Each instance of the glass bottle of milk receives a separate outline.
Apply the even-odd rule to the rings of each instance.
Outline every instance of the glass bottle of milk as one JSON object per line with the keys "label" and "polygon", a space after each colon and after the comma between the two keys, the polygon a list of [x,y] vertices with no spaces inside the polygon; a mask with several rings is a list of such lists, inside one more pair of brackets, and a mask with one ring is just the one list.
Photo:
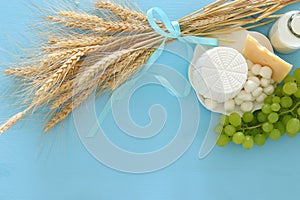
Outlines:
{"label": "glass bottle of milk", "polygon": [[269,37],[274,48],[274,49],[280,53],[284,53],[285,54],[293,52],[300,48],[300,11],[291,11],[286,13],[277,20],[277,21],[272,27],[269,33]]}

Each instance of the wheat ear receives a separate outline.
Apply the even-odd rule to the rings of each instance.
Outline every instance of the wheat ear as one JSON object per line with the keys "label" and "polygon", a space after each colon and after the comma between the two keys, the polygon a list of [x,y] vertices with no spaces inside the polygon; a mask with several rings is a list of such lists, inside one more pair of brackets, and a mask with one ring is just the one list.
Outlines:
{"label": "wheat ear", "polygon": [[60,48],[74,48],[79,47],[92,46],[101,44],[105,42],[110,38],[108,37],[103,36],[99,36],[93,35],[95,36],[87,36],[80,38],[64,40],[55,40],[53,39],[48,42]]}
{"label": "wheat ear", "polygon": [[113,91],[117,88],[123,83],[127,80],[136,72],[144,65],[153,53],[156,50],[154,49],[150,49],[146,51],[135,60],[132,64],[127,66],[122,72],[123,73],[119,73],[119,75],[116,79],[111,86],[111,87]]}
{"label": "wheat ear", "polygon": [[31,105],[30,107],[29,107],[23,111],[16,114],[3,124],[0,127],[0,135],[16,124],[32,107]]}
{"label": "wheat ear", "polygon": [[118,51],[115,51],[114,53],[107,55],[109,56],[104,57],[99,61],[93,65],[86,69],[82,72],[78,74],[80,78],[78,80],[76,87],[80,88],[81,87],[84,85],[88,85],[86,83],[95,77],[100,73],[105,73],[105,71],[108,67],[108,66],[112,65],[118,61],[120,59],[128,57],[134,50],[122,50]]}
{"label": "wheat ear", "polygon": [[59,96],[58,99],[55,100],[51,105],[51,109],[56,109],[58,108],[70,99],[71,99],[73,95],[72,92],[66,92],[68,93],[64,93]]}
{"label": "wheat ear", "polygon": [[98,1],[95,5],[96,8],[99,9],[105,9],[111,11],[114,15],[118,16],[121,20],[126,21],[132,22],[133,20],[143,22],[147,22],[147,18],[144,14],[120,5],[116,3],[107,1]]}
{"label": "wheat ear", "polygon": [[41,97],[37,98],[36,97],[33,101],[34,104],[46,104],[51,101],[55,100],[56,98],[61,96],[62,94],[67,93],[72,93],[73,88],[74,84],[74,79],[70,80],[69,80],[60,85],[59,87],[54,90],[53,90],[48,93],[47,93]]}
{"label": "wheat ear", "polygon": [[68,11],[59,12],[59,13],[62,17],[49,16],[48,19],[55,22],[68,26],[72,28],[78,28],[86,30],[90,30],[97,33],[114,32],[145,32],[151,30],[152,32],[152,29],[147,25],[140,24],[138,23],[122,22],[118,22],[106,20],[103,19],[93,15],[79,13]]}
{"label": "wheat ear", "polygon": [[38,72],[37,68],[30,66],[25,66],[27,67],[16,68],[10,67],[9,69],[5,70],[4,71],[5,74],[10,75],[21,77],[31,77],[36,75],[39,71]]}
{"label": "wheat ear", "polygon": [[50,130],[57,124],[61,121],[67,118],[70,113],[76,108],[81,105],[82,102],[88,98],[91,93],[95,90],[96,86],[96,84],[94,84],[94,87],[91,87],[82,92],[81,94],[74,99],[74,101],[69,102],[58,112],[54,115],[46,125],[44,131],[47,132]]}
{"label": "wheat ear", "polygon": [[63,78],[64,78],[69,71],[79,60],[84,54],[85,53],[80,51],[75,54],[62,65],[50,78],[46,81],[44,85],[42,85],[35,95],[38,96],[43,93],[47,91],[55,84]]}

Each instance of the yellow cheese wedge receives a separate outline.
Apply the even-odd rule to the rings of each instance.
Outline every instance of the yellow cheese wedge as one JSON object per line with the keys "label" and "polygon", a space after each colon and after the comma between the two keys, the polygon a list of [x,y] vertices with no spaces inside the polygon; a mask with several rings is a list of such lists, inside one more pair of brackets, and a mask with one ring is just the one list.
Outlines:
{"label": "yellow cheese wedge", "polygon": [[271,52],[263,46],[254,38],[248,34],[243,52],[243,55],[254,63],[260,64],[264,66],[269,66],[273,71],[272,79],[273,79],[277,82],[281,82],[288,74],[291,70],[292,69],[292,65],[288,63],[273,53]]}

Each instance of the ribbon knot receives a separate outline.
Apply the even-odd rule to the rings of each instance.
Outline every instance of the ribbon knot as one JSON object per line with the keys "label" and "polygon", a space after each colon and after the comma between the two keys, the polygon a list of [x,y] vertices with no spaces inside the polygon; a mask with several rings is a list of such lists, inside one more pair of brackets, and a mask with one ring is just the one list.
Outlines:
{"label": "ribbon knot", "polygon": [[[151,27],[159,34],[166,38],[166,39],[171,38],[177,39],[183,42],[187,43],[191,43],[198,44],[206,46],[218,46],[219,42],[217,39],[213,38],[200,37],[192,36],[181,36],[181,31],[180,26],[178,21],[170,21],[170,20],[165,12],[161,9],[157,7],[153,7],[147,11],[147,15],[148,21]],[[167,32],[158,25],[156,21],[154,15],[154,11],[158,14],[161,19],[161,21],[167,30],[169,32]]]}

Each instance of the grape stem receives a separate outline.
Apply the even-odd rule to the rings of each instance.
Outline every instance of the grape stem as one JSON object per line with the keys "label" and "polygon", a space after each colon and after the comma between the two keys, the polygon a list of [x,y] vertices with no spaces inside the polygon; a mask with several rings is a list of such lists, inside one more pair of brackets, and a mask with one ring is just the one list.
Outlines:
{"label": "grape stem", "polygon": [[257,128],[259,128],[263,125],[261,124],[258,125],[249,127],[248,126],[244,128],[242,128],[243,132],[245,132],[245,130],[249,130]]}
{"label": "grape stem", "polygon": [[[279,114],[279,116],[284,115],[290,113],[294,114],[293,113],[293,111],[300,105],[300,101],[296,103],[294,107],[289,110],[283,112]],[[259,124],[259,125],[248,127],[249,126],[245,127],[242,128],[243,132],[245,132],[245,130],[249,130],[262,127],[262,124]]]}
{"label": "grape stem", "polygon": [[288,113],[292,113],[300,104],[300,100],[299,102],[297,102],[293,108],[289,110],[283,112],[279,114],[279,116],[284,115]]}

